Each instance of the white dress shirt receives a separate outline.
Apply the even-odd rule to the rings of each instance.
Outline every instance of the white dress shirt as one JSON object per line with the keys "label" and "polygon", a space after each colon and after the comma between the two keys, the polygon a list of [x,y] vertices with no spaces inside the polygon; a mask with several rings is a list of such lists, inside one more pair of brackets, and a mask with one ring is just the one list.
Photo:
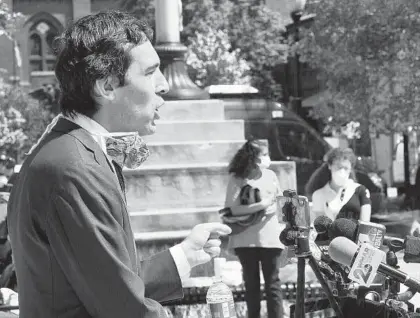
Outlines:
{"label": "white dress shirt", "polygon": [[[111,159],[108,156],[106,150],[105,136],[110,135],[110,133],[101,125],[95,121],[88,117],[82,114],[77,114],[74,116],[70,117],[59,115],[73,122],[81,127],[86,130],[99,145],[104,152],[107,158],[111,163]],[[174,246],[169,249],[171,254],[173,258],[182,282],[183,283],[190,277],[191,267],[181,246],[179,244]],[[112,168],[114,166],[111,164]]]}

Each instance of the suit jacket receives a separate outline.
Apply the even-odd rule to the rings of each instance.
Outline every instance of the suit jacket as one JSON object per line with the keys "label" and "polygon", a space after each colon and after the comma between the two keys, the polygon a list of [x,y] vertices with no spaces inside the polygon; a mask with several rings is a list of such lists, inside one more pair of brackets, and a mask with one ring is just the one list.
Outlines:
{"label": "suit jacket", "polygon": [[162,306],[157,303],[183,297],[181,281],[174,261],[169,251],[162,252],[145,261],[138,262],[135,243],[125,200],[117,178],[99,145],[86,130],[65,119],[60,119],[54,128],[24,162],[10,197],[8,207],[8,225],[19,288],[20,318],[80,318],[95,317],[114,318],[165,317]]}

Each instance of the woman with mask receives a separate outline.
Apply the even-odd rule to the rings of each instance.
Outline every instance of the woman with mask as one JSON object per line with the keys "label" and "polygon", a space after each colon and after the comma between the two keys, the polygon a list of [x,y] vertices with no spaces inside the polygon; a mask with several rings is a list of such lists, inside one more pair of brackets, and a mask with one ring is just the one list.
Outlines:
{"label": "woman with mask", "polygon": [[[283,317],[282,295],[281,284],[279,276],[280,256],[284,247],[279,240],[280,233],[286,225],[280,224],[276,214],[277,210],[276,197],[282,194],[277,176],[273,171],[268,169],[270,162],[267,142],[260,140],[249,140],[241,147],[235,155],[229,165],[230,177],[227,188],[225,207],[230,207],[233,216],[253,214],[263,210],[265,215],[259,221],[246,227],[242,232],[229,236],[229,248],[234,250],[242,266],[245,285],[245,297],[249,318],[260,318],[260,263],[264,278],[267,297],[267,304],[268,318],[278,318]],[[240,192],[245,185],[249,185],[254,189],[259,189],[261,201],[246,205],[241,203]]]}
{"label": "woman with mask", "polygon": [[356,162],[356,158],[353,152],[350,148],[343,149],[339,148],[334,148],[327,153],[326,158],[326,162],[319,171],[317,176],[312,177],[308,183],[315,183],[320,181],[313,180],[323,174],[328,176],[328,181],[320,188],[313,193],[312,198],[312,205],[313,219],[321,215],[325,215],[334,220],[340,218],[346,218],[354,220],[370,221],[371,213],[371,203],[369,190],[365,187],[355,181],[353,169]]}

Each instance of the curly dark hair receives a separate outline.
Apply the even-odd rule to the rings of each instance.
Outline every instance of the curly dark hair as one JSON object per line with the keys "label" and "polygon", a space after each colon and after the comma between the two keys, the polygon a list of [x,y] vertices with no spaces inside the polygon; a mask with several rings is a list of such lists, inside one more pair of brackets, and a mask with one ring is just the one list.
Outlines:
{"label": "curly dark hair", "polygon": [[268,144],[266,140],[261,140],[253,139],[247,141],[237,152],[232,159],[228,167],[228,171],[236,177],[244,179],[248,177],[252,171],[256,166],[258,158],[263,150],[268,148]]}
{"label": "curly dark hair", "polygon": [[332,165],[334,161],[336,161],[349,160],[351,164],[352,168],[353,168],[356,162],[356,157],[352,149],[350,148],[334,148],[327,152],[325,156],[326,162],[330,165]]}
{"label": "curly dark hair", "polygon": [[128,52],[134,47],[153,38],[153,31],[146,22],[141,20],[126,12],[112,10],[82,17],[64,31],[62,35],[55,40],[55,47],[58,54],[55,69],[55,73],[59,83],[61,93],[60,100],[61,111],[66,115],[71,115],[77,112],[90,116],[99,109],[94,100],[92,89],[97,79],[103,79],[114,75],[118,80],[120,85],[125,85],[125,74],[131,62]]}
{"label": "curly dark hair", "polygon": [[[335,161],[349,160],[351,164],[352,168],[354,168],[357,159],[352,149],[348,148],[334,148],[327,152],[324,158],[324,163],[317,169],[313,173],[307,183],[305,187],[305,195],[311,197],[314,192],[319,189],[326,185],[331,179],[331,172],[328,165],[332,165]],[[350,178],[357,182],[356,176],[353,169],[350,174]]]}

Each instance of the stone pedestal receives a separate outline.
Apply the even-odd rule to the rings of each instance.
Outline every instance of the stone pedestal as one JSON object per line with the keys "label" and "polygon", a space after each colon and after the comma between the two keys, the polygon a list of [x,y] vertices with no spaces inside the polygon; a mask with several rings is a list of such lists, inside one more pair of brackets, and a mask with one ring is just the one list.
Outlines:
{"label": "stone pedestal", "polygon": [[169,92],[162,97],[166,100],[191,100],[210,99],[209,94],[204,90],[200,88],[189,78],[185,61],[185,55],[188,48],[180,43],[162,43],[155,46],[155,48],[161,60],[161,70],[169,84]]}
{"label": "stone pedestal", "polygon": [[[173,241],[184,238],[196,224],[207,222],[219,222],[218,210],[224,205],[228,177],[227,166],[233,156],[245,141],[244,120],[225,120],[225,106],[222,100],[183,100],[181,101],[169,101],[160,109],[161,119],[157,123],[157,130],[155,134],[145,138],[151,152],[149,159],[137,170],[124,169],[127,188],[127,200],[135,236],[138,241]],[[273,162],[270,168],[275,171],[279,179],[282,189],[296,189],[296,171],[294,162]]]}
{"label": "stone pedestal", "polygon": [[180,43],[180,33],[182,26],[182,2],[179,0],[156,0],[155,16],[156,18],[156,44],[155,48],[161,59],[161,70],[169,84],[169,92],[163,96],[165,100],[192,100],[209,99],[209,94],[200,88],[189,78],[185,61],[185,54],[187,51],[187,47]]}

